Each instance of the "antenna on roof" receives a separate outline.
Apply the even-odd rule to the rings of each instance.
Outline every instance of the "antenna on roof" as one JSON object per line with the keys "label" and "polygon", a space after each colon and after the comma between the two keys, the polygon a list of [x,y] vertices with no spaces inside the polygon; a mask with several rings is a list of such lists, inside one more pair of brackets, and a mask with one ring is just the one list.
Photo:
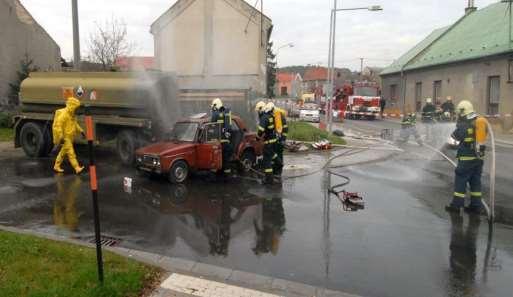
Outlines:
{"label": "antenna on roof", "polygon": [[467,14],[475,11],[478,9],[475,6],[475,0],[468,0],[468,5],[466,9],[465,8],[465,13]]}

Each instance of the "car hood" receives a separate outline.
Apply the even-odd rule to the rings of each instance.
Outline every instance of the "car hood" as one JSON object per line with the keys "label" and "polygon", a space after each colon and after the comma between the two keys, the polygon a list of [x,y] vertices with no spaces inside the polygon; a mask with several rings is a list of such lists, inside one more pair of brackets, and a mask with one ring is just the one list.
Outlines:
{"label": "car hood", "polygon": [[137,155],[157,155],[159,156],[183,152],[191,149],[195,147],[196,143],[172,142],[157,142],[159,143],[152,144],[148,146],[138,149],[136,152]]}

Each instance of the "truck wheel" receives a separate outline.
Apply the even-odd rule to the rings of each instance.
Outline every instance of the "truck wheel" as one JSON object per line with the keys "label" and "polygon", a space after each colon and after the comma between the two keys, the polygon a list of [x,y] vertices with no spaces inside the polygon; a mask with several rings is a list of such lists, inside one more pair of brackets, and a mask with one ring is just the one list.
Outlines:
{"label": "truck wheel", "polygon": [[52,151],[54,147],[53,141],[53,137],[51,132],[49,128],[45,128],[44,131],[44,137],[46,146],[45,147],[45,153],[44,151],[45,156],[49,155]]}
{"label": "truck wheel", "polygon": [[245,173],[249,173],[250,171],[254,166],[256,162],[256,157],[254,153],[250,150],[245,150],[242,155],[239,161],[240,171],[240,172]]}
{"label": "truck wheel", "polygon": [[42,128],[39,124],[30,122],[22,126],[20,133],[20,139],[21,145],[26,155],[30,157],[41,157],[45,156],[47,145],[45,139],[44,133]]}
{"label": "truck wheel", "polygon": [[187,178],[189,174],[189,167],[185,161],[179,160],[174,163],[171,167],[168,178],[171,183],[175,184],[179,184],[184,182]]}
{"label": "truck wheel", "polygon": [[136,141],[136,137],[134,132],[129,130],[122,130],[117,136],[117,150],[119,157],[121,161],[124,165],[133,165],[135,158],[135,151],[137,148]]}

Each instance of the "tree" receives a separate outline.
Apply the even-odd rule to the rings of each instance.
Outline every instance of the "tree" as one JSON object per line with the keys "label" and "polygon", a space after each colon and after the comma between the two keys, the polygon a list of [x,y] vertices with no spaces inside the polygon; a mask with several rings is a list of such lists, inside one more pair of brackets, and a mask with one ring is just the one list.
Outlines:
{"label": "tree", "polygon": [[89,39],[89,59],[93,62],[101,64],[104,71],[113,70],[113,67],[116,61],[119,57],[129,55],[133,48],[133,44],[127,40],[127,29],[126,22],[113,18],[107,21],[102,25],[96,23],[96,31],[92,32]]}
{"label": "tree", "polygon": [[276,57],[272,49],[273,45],[273,42],[268,42],[267,47],[267,97],[271,98],[275,98],[275,94],[276,74],[277,74],[276,63],[275,59]]}
{"label": "tree", "polygon": [[17,77],[13,83],[9,83],[10,90],[9,92],[7,106],[12,107],[18,106],[19,102],[19,96],[20,88],[22,81],[26,79],[29,76],[30,72],[38,71],[40,69],[36,66],[32,64],[34,64],[33,60],[29,56],[26,52],[24,56],[20,63],[20,68],[17,72]]}

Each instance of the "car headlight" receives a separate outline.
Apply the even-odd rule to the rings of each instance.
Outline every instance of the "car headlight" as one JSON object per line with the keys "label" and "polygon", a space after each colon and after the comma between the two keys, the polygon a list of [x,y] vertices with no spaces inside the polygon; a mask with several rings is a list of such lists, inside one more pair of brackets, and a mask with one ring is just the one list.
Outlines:
{"label": "car headlight", "polygon": [[136,162],[138,163],[142,163],[142,157],[140,156],[136,156]]}
{"label": "car headlight", "polygon": [[160,167],[161,163],[160,162],[160,158],[157,157],[153,159],[153,166],[156,167]]}

